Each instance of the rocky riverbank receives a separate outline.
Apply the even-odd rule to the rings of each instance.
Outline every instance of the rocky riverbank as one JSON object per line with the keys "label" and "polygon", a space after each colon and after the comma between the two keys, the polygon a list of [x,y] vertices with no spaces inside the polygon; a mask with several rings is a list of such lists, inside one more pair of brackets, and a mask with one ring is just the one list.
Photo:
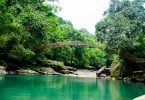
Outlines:
{"label": "rocky riverbank", "polygon": [[76,69],[75,68],[69,67],[62,68],[58,67],[52,67],[54,68],[48,67],[42,67],[38,69],[39,68],[35,68],[29,69],[31,68],[27,69],[28,68],[23,69],[25,68],[21,69],[11,70],[7,70],[5,66],[0,66],[0,74],[35,74],[50,75],[54,75],[69,74],[77,74],[75,73]]}
{"label": "rocky riverbank", "polygon": [[27,68],[23,69],[11,70],[7,70],[5,66],[0,66],[0,74],[30,74],[34,75],[32,74],[48,75],[65,75],[70,76],[81,77],[96,78],[101,78],[106,79],[117,80],[132,81],[141,82],[145,82],[145,78],[144,75],[145,75],[143,71],[140,71],[134,72],[133,76],[127,77],[122,78],[122,77],[115,78],[110,76],[109,71],[108,67],[107,69],[105,68],[100,68],[105,70],[100,71],[100,70],[95,71],[97,70],[80,69],[78,69],[71,67],[66,66],[64,67],[55,67],[57,66],[53,67],[55,66],[51,67],[42,67],[38,69],[39,68],[25,69]]}
{"label": "rocky riverbank", "polygon": [[34,74],[49,75],[65,75],[70,76],[81,77],[85,77],[96,78],[96,70],[81,69],[77,69],[72,67],[64,66],[66,67],[55,67],[57,66],[49,67],[42,67],[38,69],[39,68],[35,68],[29,69],[31,68],[27,69],[21,69],[10,71],[11,70],[7,71],[5,66],[0,66],[0,74]]}

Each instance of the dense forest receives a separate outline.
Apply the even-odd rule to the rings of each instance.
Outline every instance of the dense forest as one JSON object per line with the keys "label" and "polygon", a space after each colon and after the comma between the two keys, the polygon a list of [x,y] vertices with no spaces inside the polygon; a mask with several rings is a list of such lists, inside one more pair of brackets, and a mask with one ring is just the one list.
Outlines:
{"label": "dense forest", "polygon": [[[54,0],[0,0],[0,64],[7,67],[7,70],[11,70],[21,68],[31,68],[51,67],[55,65],[60,66],[58,67],[71,66],[77,68],[96,68],[104,66],[108,66],[111,67],[111,76],[116,77],[123,77],[135,75],[139,73],[142,76],[144,76],[145,64],[145,21],[144,23],[145,15],[144,0],[111,0],[110,6],[108,10],[104,12],[104,16],[102,20],[96,24],[96,36],[91,34],[85,29],[83,28],[79,30],[75,29],[70,21],[65,20],[58,16],[57,13],[61,9],[58,6],[49,4],[49,2],[54,2]],[[55,48],[48,46],[46,44],[68,42],[70,41],[79,41],[84,43],[88,43],[92,44],[101,45],[101,48],[95,47],[91,47],[87,45],[78,46],[74,45],[68,45],[62,46]]]}
{"label": "dense forest", "polygon": [[106,47],[105,51],[109,53],[113,53],[117,55],[116,56],[111,66],[111,75],[115,77],[124,77],[129,76],[134,78],[134,79],[138,77],[143,80],[144,80],[145,60],[145,5],[144,7],[145,1],[143,0],[131,0],[133,1],[127,0],[112,0],[109,8],[104,14],[104,19],[100,21],[100,22],[96,24],[96,35],[98,40],[104,43],[105,43]]}
{"label": "dense forest", "polygon": [[49,2],[53,2],[54,1],[36,0],[1,0],[0,3],[0,52],[1,50],[0,55],[1,64],[6,66],[10,69],[17,68],[17,67],[46,66],[51,66],[51,62],[56,61],[64,62],[58,64],[63,67],[64,65],[71,66],[79,68],[86,68],[90,66],[99,67],[103,66],[105,63],[104,56],[105,58],[105,52],[102,50],[98,48],[91,48],[88,46],[64,46],[56,48],[49,48],[49,46],[45,46],[46,44],[51,43],[61,42],[76,41],[80,41],[86,43],[92,43],[96,44],[97,43],[96,38],[95,36],[90,34],[87,30],[83,28],[79,30],[75,29],[70,21],[67,21],[57,16],[57,12],[59,11],[59,7],[54,5],[50,5]]}

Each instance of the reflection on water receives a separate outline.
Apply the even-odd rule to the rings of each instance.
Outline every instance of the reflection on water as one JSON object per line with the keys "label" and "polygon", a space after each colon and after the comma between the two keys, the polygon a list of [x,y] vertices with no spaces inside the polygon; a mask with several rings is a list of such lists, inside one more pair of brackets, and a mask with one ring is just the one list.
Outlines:
{"label": "reflection on water", "polygon": [[128,82],[128,83],[121,81],[112,81],[100,79],[90,78],[69,77],[67,76],[51,76],[31,75],[6,75],[4,76],[0,76],[0,100],[131,100],[136,97],[145,94],[145,85],[140,83],[134,83]]}

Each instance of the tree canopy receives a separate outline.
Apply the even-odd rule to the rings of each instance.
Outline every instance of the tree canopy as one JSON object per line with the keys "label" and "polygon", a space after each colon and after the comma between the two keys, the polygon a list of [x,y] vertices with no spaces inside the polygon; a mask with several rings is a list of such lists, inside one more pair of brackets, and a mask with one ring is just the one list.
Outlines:
{"label": "tree canopy", "polygon": [[48,1],[56,1],[54,0],[1,0],[0,3],[0,55],[0,59],[2,62],[4,61],[9,65],[15,64],[15,66],[49,66],[49,60],[55,60],[64,62],[66,65],[75,67],[82,68],[90,66],[101,66],[105,64],[104,60],[105,52],[100,49],[94,48],[90,48],[86,46],[76,47],[78,46],[68,46],[55,48],[51,48],[48,46],[45,47],[41,50],[36,50],[36,47],[41,47],[42,45],[61,42],[74,41],[80,41],[86,43],[94,44],[97,42],[94,35],[89,34],[89,32],[85,29],[78,30],[73,27],[72,23],[61,18],[57,16],[56,12],[57,10],[57,6],[53,6],[48,3]]}
{"label": "tree canopy", "polygon": [[[144,22],[145,16],[145,9],[144,5],[145,1],[143,0],[131,0],[133,1],[127,0],[111,0],[110,6],[108,10],[104,12],[104,17],[100,22],[96,24],[96,35],[98,40],[102,42],[106,45],[106,51],[110,53],[116,53],[118,56],[112,65],[114,73],[115,73],[115,71],[121,75],[125,76],[126,75],[132,75],[133,72],[139,70],[143,70],[145,65],[145,47],[144,43],[145,35],[145,20]],[[120,70],[120,72],[117,71]]]}
{"label": "tree canopy", "polygon": [[98,23],[96,25],[96,34],[98,38],[98,40],[101,40],[105,42],[108,48],[113,49],[130,49],[134,47],[134,46],[138,44],[137,42],[142,34],[144,30],[145,9],[143,5],[144,4],[143,0],[142,2],[135,0],[131,1],[127,0],[112,0],[112,4],[111,2],[110,7],[104,14],[104,19]]}

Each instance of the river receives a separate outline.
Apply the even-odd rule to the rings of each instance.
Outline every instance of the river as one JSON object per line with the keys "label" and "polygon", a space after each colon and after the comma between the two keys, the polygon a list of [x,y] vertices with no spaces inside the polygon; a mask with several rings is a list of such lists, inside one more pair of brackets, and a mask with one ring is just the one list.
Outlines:
{"label": "river", "polygon": [[35,75],[1,75],[0,78],[0,100],[131,100],[136,97],[145,94],[145,85],[142,83],[138,83],[126,82],[115,80],[110,80],[91,78],[72,77],[70,76],[53,76]]}

